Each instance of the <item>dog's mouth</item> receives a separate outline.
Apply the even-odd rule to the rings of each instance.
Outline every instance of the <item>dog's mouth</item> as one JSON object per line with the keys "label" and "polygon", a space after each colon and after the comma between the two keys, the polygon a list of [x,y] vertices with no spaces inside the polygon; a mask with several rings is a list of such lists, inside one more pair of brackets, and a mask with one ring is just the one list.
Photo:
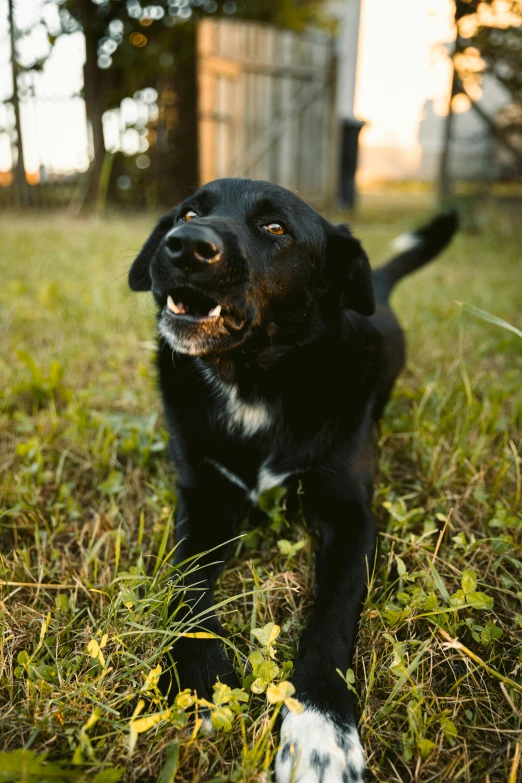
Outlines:
{"label": "dog's mouth", "polygon": [[175,289],[168,297],[165,309],[169,316],[176,319],[195,322],[208,321],[217,321],[222,319],[222,305],[213,298],[194,289],[188,288]]}
{"label": "dog's mouth", "polygon": [[236,304],[227,300],[219,302],[214,296],[191,287],[187,287],[172,288],[167,296],[163,295],[162,300],[163,304],[158,325],[160,334],[178,352],[194,355],[230,349],[242,341],[246,327],[245,315],[238,309]]}

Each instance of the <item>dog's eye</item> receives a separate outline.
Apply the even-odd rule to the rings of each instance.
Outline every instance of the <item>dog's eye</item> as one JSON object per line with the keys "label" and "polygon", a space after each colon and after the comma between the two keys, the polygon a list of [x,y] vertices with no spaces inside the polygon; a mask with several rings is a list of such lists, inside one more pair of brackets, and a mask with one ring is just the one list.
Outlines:
{"label": "dog's eye", "polygon": [[276,235],[282,235],[286,233],[284,226],[282,224],[275,222],[263,226],[263,228],[270,233]]}
{"label": "dog's eye", "polygon": [[183,221],[189,221],[193,219],[198,217],[198,215],[194,210],[190,209],[186,211],[182,217]]}

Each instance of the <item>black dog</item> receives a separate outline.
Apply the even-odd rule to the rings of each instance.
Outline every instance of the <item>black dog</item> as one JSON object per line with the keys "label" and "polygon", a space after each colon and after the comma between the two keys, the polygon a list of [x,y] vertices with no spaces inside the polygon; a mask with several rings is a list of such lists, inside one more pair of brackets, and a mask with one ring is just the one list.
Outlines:
{"label": "black dog", "polygon": [[[364,756],[356,729],[352,694],[342,683],[335,669],[348,670],[361,607],[374,558],[377,531],[371,509],[374,459],[371,435],[405,360],[403,332],[387,304],[391,288],[401,278],[424,264],[445,248],[457,227],[455,214],[442,215],[416,233],[390,263],[372,274],[365,252],[346,226],[332,226],[293,193],[267,182],[225,178],[206,185],[160,221],[130,269],[129,284],[134,291],[152,291],[157,305],[160,383],[170,436],[170,453],[178,472],[177,562],[211,549],[188,589],[199,613],[213,606],[213,587],[226,559],[246,504],[264,490],[296,477],[302,482],[304,514],[320,535],[315,606],[299,645],[293,681],[304,712],[284,716],[276,768],[277,782],[342,783],[364,780]],[[183,639],[176,643],[174,653],[180,684],[209,699],[216,679],[235,685],[232,669],[217,639]],[[219,635],[222,627],[210,611],[204,626]]]}

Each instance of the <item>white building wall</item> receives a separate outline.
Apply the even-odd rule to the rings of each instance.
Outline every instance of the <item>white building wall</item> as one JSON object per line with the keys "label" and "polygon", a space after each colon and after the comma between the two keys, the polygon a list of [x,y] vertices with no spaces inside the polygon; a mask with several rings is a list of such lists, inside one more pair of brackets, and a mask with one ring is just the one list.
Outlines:
{"label": "white building wall", "polygon": [[330,16],[337,20],[339,25],[336,40],[336,50],[338,61],[337,86],[338,95],[337,100],[339,118],[346,119],[354,118],[354,103],[356,82],[361,0],[331,0],[328,7],[328,12]]}

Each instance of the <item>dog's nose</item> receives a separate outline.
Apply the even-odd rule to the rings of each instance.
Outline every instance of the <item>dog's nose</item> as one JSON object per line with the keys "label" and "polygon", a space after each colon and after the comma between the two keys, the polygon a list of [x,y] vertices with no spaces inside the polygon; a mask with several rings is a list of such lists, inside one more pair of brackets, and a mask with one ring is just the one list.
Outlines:
{"label": "dog's nose", "polygon": [[223,243],[218,233],[208,226],[182,225],[172,230],[165,238],[165,244],[167,252],[171,260],[178,265],[205,264],[213,263],[219,260],[223,251]]}

